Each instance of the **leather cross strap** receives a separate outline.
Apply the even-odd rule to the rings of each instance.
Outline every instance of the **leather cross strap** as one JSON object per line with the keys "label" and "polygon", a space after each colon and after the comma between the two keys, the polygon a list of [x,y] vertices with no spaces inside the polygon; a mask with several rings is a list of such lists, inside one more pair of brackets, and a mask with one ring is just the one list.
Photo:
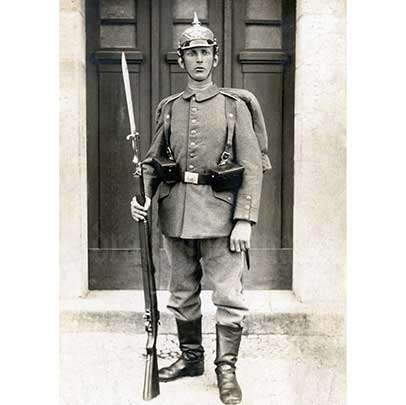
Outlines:
{"label": "leather cross strap", "polygon": [[233,145],[234,132],[235,128],[236,112],[236,101],[228,97],[225,97],[225,110],[227,125],[227,134],[226,143],[223,151],[220,158],[219,165],[224,164],[231,160],[233,149],[232,145]]}
{"label": "leather cross strap", "polygon": [[164,118],[163,128],[164,136],[166,147],[166,152],[169,159],[174,160],[174,158],[172,150],[170,146],[170,140],[171,124],[172,106],[172,102],[170,102],[165,105],[163,110]]}

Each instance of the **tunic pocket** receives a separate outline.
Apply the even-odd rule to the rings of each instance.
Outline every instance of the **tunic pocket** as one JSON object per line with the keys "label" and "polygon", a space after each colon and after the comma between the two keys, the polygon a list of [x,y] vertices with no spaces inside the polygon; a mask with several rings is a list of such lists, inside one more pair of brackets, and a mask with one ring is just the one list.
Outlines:
{"label": "tunic pocket", "polygon": [[214,191],[213,189],[213,193],[216,198],[226,202],[227,203],[231,205],[233,205],[234,204],[235,196],[233,192],[231,191],[220,191],[222,192]]}

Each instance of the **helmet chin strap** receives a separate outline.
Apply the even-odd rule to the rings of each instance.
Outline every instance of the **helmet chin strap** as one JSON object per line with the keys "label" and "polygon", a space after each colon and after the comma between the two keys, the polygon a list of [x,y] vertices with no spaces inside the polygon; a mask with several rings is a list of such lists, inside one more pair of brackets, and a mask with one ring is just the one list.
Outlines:
{"label": "helmet chin strap", "polygon": [[212,75],[212,73],[214,70],[214,59],[215,61],[214,57],[213,60],[210,70],[208,77]]}

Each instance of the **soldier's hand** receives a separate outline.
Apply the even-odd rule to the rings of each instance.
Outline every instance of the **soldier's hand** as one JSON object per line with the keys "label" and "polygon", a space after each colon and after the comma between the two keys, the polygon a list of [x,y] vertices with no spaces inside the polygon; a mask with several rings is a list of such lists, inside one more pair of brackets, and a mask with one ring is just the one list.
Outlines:
{"label": "soldier's hand", "polygon": [[250,248],[251,228],[251,222],[243,220],[238,220],[234,226],[230,236],[230,250],[234,252],[239,252],[248,250]]}
{"label": "soldier's hand", "polygon": [[138,222],[138,221],[143,220],[147,217],[148,210],[151,204],[151,200],[150,198],[146,196],[145,199],[145,205],[140,205],[135,196],[132,198],[130,206],[131,206],[131,213],[134,220]]}

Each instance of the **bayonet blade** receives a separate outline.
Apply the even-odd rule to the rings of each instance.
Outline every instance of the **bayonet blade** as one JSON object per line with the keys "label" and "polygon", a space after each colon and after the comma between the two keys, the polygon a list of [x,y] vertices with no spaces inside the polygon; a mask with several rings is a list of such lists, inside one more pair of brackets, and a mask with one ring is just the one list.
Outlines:
{"label": "bayonet blade", "polygon": [[131,134],[135,134],[136,132],[136,128],[132,101],[131,92],[130,82],[128,68],[124,52],[122,52],[121,65],[122,63],[122,71],[125,91],[126,97],[127,107],[129,118],[130,128]]}

